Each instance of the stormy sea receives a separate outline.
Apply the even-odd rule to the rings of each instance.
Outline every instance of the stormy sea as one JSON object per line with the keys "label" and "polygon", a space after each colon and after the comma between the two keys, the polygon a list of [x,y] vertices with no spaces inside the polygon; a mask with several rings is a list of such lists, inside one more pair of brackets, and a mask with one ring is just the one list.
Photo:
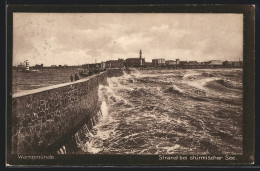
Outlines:
{"label": "stormy sea", "polygon": [[86,128],[83,132],[83,136],[77,136],[77,143],[80,150],[76,153],[89,154],[175,154],[200,155],[213,154],[218,155],[229,154],[238,155],[242,154],[242,150],[243,136],[242,131],[243,117],[243,94],[242,77],[243,73],[242,69],[208,69],[186,70],[140,70],[134,69],[130,74],[124,73],[124,76],[108,78],[108,82],[107,86],[99,86],[99,99],[102,103],[101,108],[103,116],[99,123],[90,131]]}

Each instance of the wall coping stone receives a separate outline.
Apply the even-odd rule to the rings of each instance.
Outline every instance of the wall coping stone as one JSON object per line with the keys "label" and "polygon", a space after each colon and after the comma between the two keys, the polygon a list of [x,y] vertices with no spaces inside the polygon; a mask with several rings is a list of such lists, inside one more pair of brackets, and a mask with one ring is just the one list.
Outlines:
{"label": "wall coping stone", "polygon": [[37,88],[38,89],[27,90],[16,93],[12,95],[12,98],[15,98],[28,95],[35,94],[37,93],[46,91],[58,88],[63,87],[70,85],[76,84],[90,80],[92,78],[97,77],[95,76],[100,75],[106,72],[105,70],[104,72],[102,72],[98,74],[96,74],[89,76],[86,78],[81,79],[76,81],[64,83],[53,85],[45,87]]}

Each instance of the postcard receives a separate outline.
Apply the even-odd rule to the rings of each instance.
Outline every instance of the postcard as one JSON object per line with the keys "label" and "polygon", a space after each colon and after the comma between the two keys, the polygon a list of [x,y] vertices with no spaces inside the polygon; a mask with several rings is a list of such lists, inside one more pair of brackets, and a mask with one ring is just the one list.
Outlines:
{"label": "postcard", "polygon": [[168,5],[104,6],[32,6],[12,5],[7,7],[7,74],[8,78],[7,101],[7,152],[6,166],[133,166],[148,165],[152,166],[205,165],[249,165],[254,164],[254,5],[249,5]]}

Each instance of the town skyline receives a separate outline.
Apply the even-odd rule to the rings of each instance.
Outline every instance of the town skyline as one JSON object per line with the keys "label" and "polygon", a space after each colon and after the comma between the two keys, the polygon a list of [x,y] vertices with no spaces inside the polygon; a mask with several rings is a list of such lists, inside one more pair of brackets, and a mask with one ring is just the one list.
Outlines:
{"label": "town skyline", "polygon": [[[63,66],[82,66],[88,64],[97,64],[104,63],[112,61],[117,61],[121,60],[125,62],[126,60],[131,59],[138,59],[136,58],[119,58],[119,59],[103,61],[99,62],[85,63],[80,64],[76,65],[72,65],[62,64],[64,65],[59,64],[55,65],[56,64],[50,65],[45,65],[42,63],[38,63],[34,65],[30,64],[30,61],[26,59],[25,61],[20,61],[20,63],[16,65],[13,65],[14,67],[22,65],[25,65],[25,63],[28,63],[28,66],[33,67],[37,66],[38,67],[49,67],[56,66],[54,67]],[[159,60],[161,59],[165,61],[166,62],[172,62],[172,61],[176,62],[178,60],[181,62],[188,62],[205,63],[214,61],[227,62],[243,62],[243,59],[235,60],[229,61],[231,60],[213,60],[215,59],[202,61],[186,60],[180,60],[178,58],[174,59],[167,60],[164,58],[155,58],[151,60],[153,61],[144,61],[146,62],[142,65],[150,64],[148,63],[153,63],[154,60]],[[145,57],[141,57],[144,59],[145,60]]]}
{"label": "town skyline", "polygon": [[46,66],[57,65],[78,65],[105,61],[138,57],[138,52],[141,48],[146,62],[152,62],[152,59],[164,58],[166,60],[174,60],[178,58],[183,61],[196,61],[200,62],[212,60],[216,60],[243,61],[243,14],[176,14],[145,14],[141,13],[137,14],[104,14],[78,13],[74,14],[60,13],[14,13],[13,38],[13,65],[17,65],[27,59],[30,61],[30,65],[43,64]]}

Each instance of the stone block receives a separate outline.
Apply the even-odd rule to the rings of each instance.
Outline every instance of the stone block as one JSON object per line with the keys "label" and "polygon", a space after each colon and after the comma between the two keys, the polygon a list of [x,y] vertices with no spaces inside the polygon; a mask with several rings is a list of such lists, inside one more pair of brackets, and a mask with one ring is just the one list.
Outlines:
{"label": "stone block", "polygon": [[45,101],[44,100],[40,100],[40,105],[44,105],[45,103]]}
{"label": "stone block", "polygon": [[33,126],[34,125],[38,124],[38,119],[34,119],[32,122]]}
{"label": "stone block", "polygon": [[38,117],[42,117],[45,116],[45,111],[41,111],[38,113]]}
{"label": "stone block", "polygon": [[40,111],[45,111],[46,109],[46,105],[45,104],[41,104],[39,108]]}
{"label": "stone block", "polygon": [[32,114],[32,118],[34,119],[38,119],[38,114],[34,112]]}
{"label": "stone block", "polygon": [[59,117],[57,116],[54,117],[54,121],[56,124],[59,120]]}
{"label": "stone block", "polygon": [[46,117],[44,117],[46,116],[42,117],[42,123],[45,123],[46,121]]}
{"label": "stone block", "polygon": [[46,118],[47,120],[51,119],[51,114],[46,114]]}
{"label": "stone block", "polygon": [[41,129],[41,126],[39,125],[35,125],[34,129],[35,127],[35,132],[39,134]]}

